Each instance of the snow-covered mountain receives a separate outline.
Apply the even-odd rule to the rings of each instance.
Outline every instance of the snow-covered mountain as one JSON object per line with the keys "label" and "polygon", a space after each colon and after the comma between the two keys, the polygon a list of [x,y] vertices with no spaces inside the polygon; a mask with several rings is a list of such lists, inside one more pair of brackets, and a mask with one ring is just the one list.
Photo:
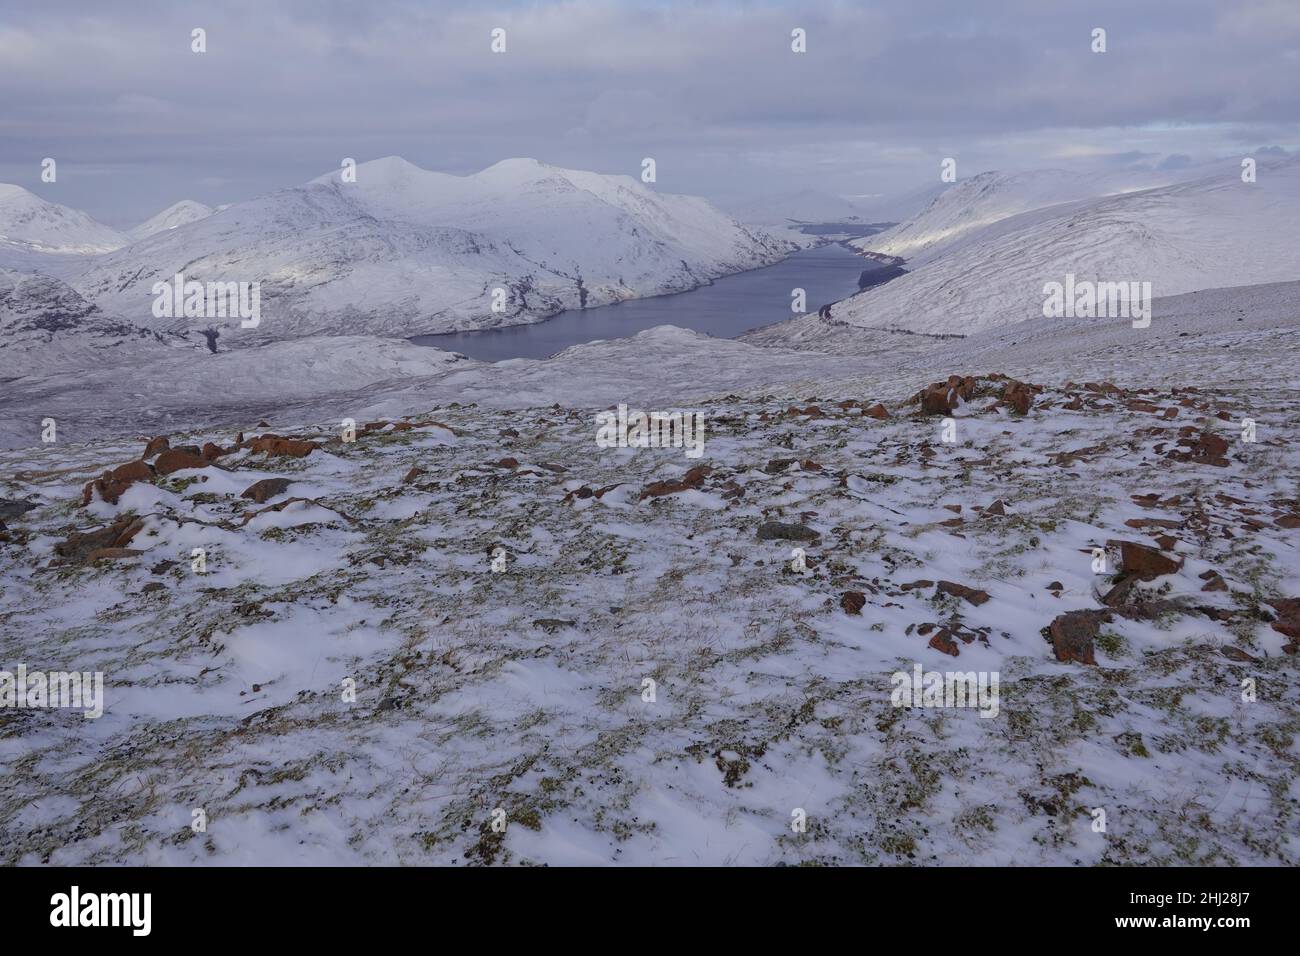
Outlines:
{"label": "snow-covered mountain", "polygon": [[173,229],[191,222],[197,221],[212,215],[215,210],[205,204],[191,200],[181,200],[128,231],[128,235],[133,242],[161,232]]}
{"label": "snow-covered mountain", "polygon": [[47,373],[64,368],[88,369],[102,364],[106,357],[117,357],[129,351],[137,358],[142,355],[141,349],[166,348],[160,334],[106,314],[61,280],[48,276],[0,269],[0,377]]}
{"label": "snow-covered mountain", "polygon": [[[221,213],[154,234],[94,262],[74,283],[79,291],[107,309],[137,322],[178,328],[193,321],[152,318],[153,286],[183,270],[187,279],[260,282],[262,325],[244,338],[359,333],[402,335],[534,322],[563,310],[688,289],[720,276],[766,264],[791,251],[793,244],[737,223],[701,198],[660,193],[631,178],[556,168],[530,159],[507,160],[464,178],[425,170],[395,156],[358,165],[355,182],[342,182],[339,172],[233,206]],[[493,310],[495,288],[504,290],[503,309]]]}
{"label": "snow-covered mountain", "polygon": [[1046,169],[1024,172],[1007,173],[996,171],[983,172],[933,191],[931,199],[917,212],[891,229],[856,242],[860,248],[911,260],[927,252],[936,251],[967,234],[1018,214],[1059,204],[1159,187],[1199,177],[1184,170],[1171,171],[1129,170],[1087,174],[1059,169]]}
{"label": "snow-covered mountain", "polygon": [[84,212],[42,199],[22,187],[9,184],[0,184],[0,251],[15,251],[21,253],[42,253],[91,255],[116,250],[130,241],[126,235],[95,220]]}
{"label": "snow-covered mountain", "polygon": [[[894,254],[914,253],[905,275],[845,300],[835,308],[835,319],[857,325],[946,334],[963,334],[1043,316],[1044,285],[1072,274],[1080,281],[1151,282],[1152,296],[1170,296],[1202,289],[1283,281],[1300,278],[1295,248],[1300,241],[1300,163],[1293,159],[1259,164],[1257,183],[1243,183],[1238,171],[1152,189],[1054,204],[1000,218],[995,212],[1031,193],[1027,190],[998,206],[1002,179],[976,176],[962,189],[955,187],[914,220],[863,243],[870,248]],[[1052,185],[1036,192],[1042,200],[1063,194]]]}

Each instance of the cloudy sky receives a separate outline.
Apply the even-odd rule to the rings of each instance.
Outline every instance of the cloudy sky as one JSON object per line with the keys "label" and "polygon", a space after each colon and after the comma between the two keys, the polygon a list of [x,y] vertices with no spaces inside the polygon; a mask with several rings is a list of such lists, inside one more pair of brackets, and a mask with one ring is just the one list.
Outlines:
{"label": "cloudy sky", "polygon": [[[941,158],[956,156],[960,176],[995,168],[1154,166],[1198,162],[1270,148],[1300,149],[1300,0],[893,0],[878,2],[699,3],[578,0],[533,3],[239,0],[190,3],[183,0],[48,0],[0,7],[0,179],[124,227],[183,197],[215,204],[243,199],[338,169],[339,161],[397,154],[427,168],[467,174],[504,158],[526,155],[559,165],[638,175],[643,156],[656,158],[659,189],[702,194],[723,202],[812,188],[846,196],[890,195],[937,182]],[[41,159],[58,160],[58,183],[40,183]],[[191,53],[191,30],[207,30],[207,53]],[[505,28],[507,52],[491,53],[491,30]],[[806,30],[807,53],[791,52],[791,30]],[[1095,27],[1107,30],[1107,53],[1090,51]]]}

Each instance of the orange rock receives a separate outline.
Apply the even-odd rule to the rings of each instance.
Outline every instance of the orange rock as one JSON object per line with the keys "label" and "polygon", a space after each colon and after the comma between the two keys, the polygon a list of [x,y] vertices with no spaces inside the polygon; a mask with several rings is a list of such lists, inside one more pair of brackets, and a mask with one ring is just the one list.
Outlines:
{"label": "orange rock", "polygon": [[105,473],[105,478],[117,481],[122,481],[151,480],[154,476],[154,469],[142,460],[138,460],[120,466]]}
{"label": "orange rock", "polygon": [[949,631],[945,627],[934,634],[929,641],[929,646],[945,654],[955,657],[959,655],[959,648],[951,638]]}
{"label": "orange rock", "polygon": [[94,500],[94,493],[98,491],[101,499],[110,504],[117,504],[122,494],[137,480],[151,480],[154,476],[154,469],[143,461],[134,461],[104,472],[101,476],[83,486],[82,497],[82,506],[88,505]]}
{"label": "orange rock", "polygon": [[693,490],[695,486],[684,481],[671,479],[653,482],[645,487],[640,494],[639,500],[643,500],[648,497],[658,497]]}
{"label": "orange rock", "polygon": [[167,475],[181,470],[208,467],[208,461],[199,455],[195,455],[188,452],[169,448],[158,456],[154,466],[157,475]]}
{"label": "orange rock", "polygon": [[1094,644],[1103,615],[1096,611],[1083,610],[1064,613],[1055,618],[1049,626],[1049,633],[1055,656],[1059,661],[1095,665],[1095,655]]}
{"label": "orange rock", "polygon": [[240,497],[252,500],[257,503],[261,504],[285,491],[291,483],[290,479],[278,478],[270,478],[257,481],[242,492]]}
{"label": "orange rock", "polygon": [[952,391],[945,385],[941,384],[932,384],[924,389],[917,396],[921,404],[922,410],[925,414],[938,414],[947,415],[952,411],[953,407]]}
{"label": "orange rock", "polygon": [[1120,542],[1121,550],[1121,564],[1122,570],[1143,580],[1148,581],[1163,575],[1175,573],[1182,568],[1182,561],[1169,558],[1154,548],[1131,542]]}
{"label": "orange rock", "polygon": [[981,605],[989,600],[987,592],[954,582],[941,580],[937,584],[936,593],[944,593],[959,597],[976,606]]}
{"label": "orange rock", "polygon": [[846,614],[860,616],[863,608],[866,602],[865,596],[862,592],[849,590],[843,593],[840,600],[840,605]]}
{"label": "orange rock", "polygon": [[252,440],[250,447],[254,453],[264,453],[269,456],[305,457],[319,447],[317,443],[310,441],[284,438],[272,435],[265,435]]}
{"label": "orange rock", "polygon": [[697,487],[702,484],[704,479],[712,473],[712,469],[708,466],[704,465],[697,465],[688,470],[682,479],[683,484],[693,487]]}
{"label": "orange rock", "polygon": [[1001,402],[1011,407],[1019,414],[1023,415],[1028,413],[1036,387],[1023,382],[1012,380],[1007,383],[1004,389]]}

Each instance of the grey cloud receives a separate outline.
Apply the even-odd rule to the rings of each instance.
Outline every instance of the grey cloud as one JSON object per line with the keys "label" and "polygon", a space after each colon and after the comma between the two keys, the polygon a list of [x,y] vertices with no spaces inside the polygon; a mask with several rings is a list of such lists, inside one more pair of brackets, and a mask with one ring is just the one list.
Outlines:
{"label": "grey cloud", "polygon": [[[794,192],[807,187],[848,194],[898,192],[929,179],[939,156],[960,155],[963,169],[1109,164],[1122,155],[1214,157],[1270,144],[1300,148],[1300,64],[1296,4],[1268,0],[1054,0],[1014,0],[975,7],[966,0],[922,0],[885,6],[816,0],[800,4],[651,2],[425,3],[379,0],[367,3],[243,0],[211,5],[144,0],[108,11],[98,0],[73,0],[6,12],[0,25],[1,177],[121,225],[136,221],[183,197],[222,203],[307,180],[350,156],[362,159],[397,153],[425,167],[468,173],[510,156],[635,175],[642,156],[656,156],[662,188],[706,194]],[[39,160],[60,158],[59,184],[39,183]],[[207,29],[208,54],[190,53],[190,29]],[[507,29],[508,53],[489,52],[489,31]],[[1107,29],[1108,52],[1089,52],[1091,29]],[[790,30],[807,30],[808,53],[790,52]],[[113,169],[111,191],[84,169]]]}

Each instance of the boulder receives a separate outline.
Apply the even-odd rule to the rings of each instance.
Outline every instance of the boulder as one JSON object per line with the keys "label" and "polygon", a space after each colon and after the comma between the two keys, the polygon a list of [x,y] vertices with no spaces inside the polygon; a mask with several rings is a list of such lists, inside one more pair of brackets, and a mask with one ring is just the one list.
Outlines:
{"label": "boulder", "polygon": [[922,390],[917,397],[921,405],[922,413],[929,415],[949,415],[954,407],[950,389],[941,384],[933,384]]}
{"label": "boulder", "polygon": [[114,481],[124,481],[128,482],[140,480],[150,481],[154,476],[154,469],[142,460],[138,460],[121,465],[105,473],[105,477]]}
{"label": "boulder", "polygon": [[648,485],[642,490],[639,500],[643,500],[648,497],[658,497],[690,490],[698,488],[712,471],[709,466],[697,465],[690,469],[686,473],[680,480],[672,479],[657,481]]}
{"label": "boulder", "polygon": [[1300,642],[1300,598],[1285,598],[1266,602],[1278,613],[1278,620],[1272,623],[1272,629],[1290,638],[1294,642]]}
{"label": "boulder", "polygon": [[955,582],[940,580],[936,587],[936,593],[944,593],[959,597],[976,606],[982,605],[990,599],[987,592],[969,587]]}
{"label": "boulder", "polygon": [[130,514],[119,517],[110,525],[87,532],[72,532],[66,540],[55,544],[53,549],[55,554],[65,562],[77,564],[87,563],[95,552],[107,550],[122,549],[144,528],[144,520]]}
{"label": "boulder", "polygon": [[269,456],[304,457],[320,446],[316,443],[311,441],[285,438],[275,435],[264,435],[251,440],[249,447],[253,453],[263,453]]}
{"label": "boulder", "polygon": [[960,654],[958,646],[952,639],[949,630],[945,628],[941,628],[930,638],[929,645],[932,648],[950,656],[956,657]]}
{"label": "boulder", "polygon": [[820,533],[802,524],[768,521],[761,524],[758,530],[757,535],[760,540],[790,540],[810,542],[814,542],[820,539]]}
{"label": "boulder", "polygon": [[1175,573],[1181,569],[1182,561],[1169,558],[1158,550],[1145,545],[1129,542],[1121,542],[1121,567],[1124,572],[1144,581],[1150,581],[1163,575]]}
{"label": "boulder", "polygon": [[7,518],[21,517],[25,513],[38,507],[37,503],[14,499],[6,499],[0,498],[0,519]]}
{"label": "boulder", "polygon": [[1082,610],[1068,612],[1056,617],[1049,626],[1049,635],[1057,660],[1064,662],[1076,662],[1088,665],[1096,665],[1094,644],[1103,615],[1094,611]]}
{"label": "boulder", "polygon": [[209,463],[201,454],[196,447],[193,452],[187,449],[176,448],[163,451],[155,461],[154,468],[158,475],[168,475],[181,470],[201,468],[207,467]]}
{"label": "boulder", "polygon": [[251,485],[241,493],[241,498],[250,499],[259,504],[264,503],[270,499],[285,492],[292,482],[288,479],[282,478],[270,478],[260,480]]}
{"label": "boulder", "polygon": [[849,590],[843,593],[840,600],[840,605],[847,615],[861,615],[861,612],[866,602],[866,597],[862,592]]}
{"label": "boulder", "polygon": [[1034,388],[1026,383],[1013,380],[1006,384],[1001,399],[1001,403],[1010,407],[1017,413],[1022,415],[1027,414],[1033,400]]}

